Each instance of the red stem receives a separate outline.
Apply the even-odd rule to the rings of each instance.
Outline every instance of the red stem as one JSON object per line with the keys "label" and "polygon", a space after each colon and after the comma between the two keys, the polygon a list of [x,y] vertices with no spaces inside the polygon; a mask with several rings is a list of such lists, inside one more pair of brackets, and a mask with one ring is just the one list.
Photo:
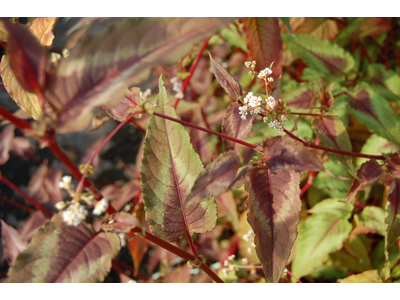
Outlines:
{"label": "red stem", "polygon": [[22,196],[30,203],[45,214],[50,217],[54,214],[46,208],[44,207],[40,204],[34,199],[27,194],[18,187],[11,182],[0,173],[0,180],[10,187],[12,189],[18,193]]}
{"label": "red stem", "polygon": [[80,174],[80,179],[76,192],[77,195],[81,193],[86,177],[85,177],[89,168],[89,165],[93,162],[94,158],[98,155],[101,150],[114,135],[118,132],[120,128],[124,125],[134,116],[141,113],[137,111],[131,114],[113,130],[106,138],[96,150],[89,159],[86,164],[86,166],[82,174]]}
{"label": "red stem", "polygon": [[255,150],[258,151],[256,146],[238,139],[219,133],[190,123],[188,122],[173,118],[156,112],[154,112],[153,115],[166,119],[179,123],[183,125],[187,126],[209,133],[220,137],[240,144]]}
{"label": "red stem", "polygon": [[[185,251],[159,238],[147,232],[142,231],[142,229],[138,227],[133,228],[130,232],[138,233],[144,238],[153,243],[159,246],[180,257],[188,261],[192,261],[196,259],[196,257]],[[224,281],[218,277],[218,275],[213,272],[206,264],[203,263],[198,267],[202,270],[212,279],[216,282],[219,283],[224,283]]]}
{"label": "red stem", "polygon": [[301,281],[288,270],[287,269],[287,273],[292,277],[299,283],[303,283]]}
{"label": "red stem", "polygon": [[0,199],[5,202],[10,204],[23,210],[31,214],[35,212],[35,210],[26,206],[15,201],[13,201],[1,195],[0,194]]}
{"label": "red stem", "polygon": [[[190,73],[185,79],[183,83],[182,89],[182,93],[184,94],[191,78],[195,69],[196,68],[204,50],[206,47],[210,38],[207,38],[203,43],[195,59],[189,70],[189,74]],[[179,98],[178,97],[174,105],[175,110],[178,104],[181,99]]]}
{"label": "red stem", "polygon": [[30,123],[26,121],[14,116],[12,113],[0,106],[0,115],[11,122],[15,125],[20,129],[22,130],[27,129],[32,129],[32,127]]}
{"label": "red stem", "polygon": [[[113,260],[113,263],[115,263],[129,271],[132,274],[134,274],[134,271],[132,267],[127,264],[122,260],[117,257]],[[148,279],[147,277],[140,273],[138,273],[136,277],[137,277],[145,281],[149,280]]]}
{"label": "red stem", "polygon": [[307,182],[303,187],[301,190],[300,198],[306,191],[307,191],[312,184],[314,178],[317,173],[316,171],[311,171],[308,178]]}

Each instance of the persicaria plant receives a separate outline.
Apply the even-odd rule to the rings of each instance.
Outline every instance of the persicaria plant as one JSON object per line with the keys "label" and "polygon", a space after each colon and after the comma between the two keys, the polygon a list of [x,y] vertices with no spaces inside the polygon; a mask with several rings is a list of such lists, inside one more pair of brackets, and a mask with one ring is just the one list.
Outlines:
{"label": "persicaria plant", "polygon": [[[4,192],[0,193],[0,204],[27,212],[28,217],[17,229],[6,222],[7,215],[2,214],[1,233],[6,268],[1,273],[4,282],[101,282],[114,280],[126,282],[400,282],[400,126],[400,89],[399,18],[83,18],[79,19],[31,18],[23,25],[18,18],[0,18],[0,45],[5,51],[0,64],[2,87],[20,108],[12,112],[1,105],[0,163],[5,166],[9,160],[36,159],[41,163],[24,189],[4,173],[0,173],[1,186],[23,197],[17,202]],[[119,161],[132,178],[127,182],[100,180],[96,173],[101,157],[100,152],[123,126],[143,131],[143,140],[133,166]],[[120,122],[107,136],[94,143],[79,163],[69,157],[56,141],[60,136],[78,132],[89,136],[110,118]],[[38,157],[36,147],[49,149],[65,168],[55,168]],[[53,44],[54,39],[61,39],[61,48]],[[65,31],[57,29],[61,22]]]}

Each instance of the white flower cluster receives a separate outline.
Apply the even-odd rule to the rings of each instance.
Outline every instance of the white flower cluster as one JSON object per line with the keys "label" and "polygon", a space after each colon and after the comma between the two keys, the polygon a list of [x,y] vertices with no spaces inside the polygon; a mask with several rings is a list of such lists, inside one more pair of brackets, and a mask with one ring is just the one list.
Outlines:
{"label": "white flower cluster", "polygon": [[182,83],[178,81],[178,78],[176,77],[172,77],[174,78],[171,78],[170,82],[173,83],[173,87],[172,89],[175,93],[176,91],[175,97],[181,99],[182,99],[184,95],[183,96],[182,89]]}
{"label": "white flower cluster", "polygon": [[[263,79],[267,78],[268,76],[272,74],[272,70],[268,68],[264,68],[266,69],[260,71],[258,75],[258,78]],[[269,79],[266,80],[270,81]]]}
{"label": "white flower cluster", "polygon": [[82,222],[86,217],[87,213],[88,213],[85,207],[86,206],[81,205],[77,202],[68,206],[67,209],[61,212],[61,217],[63,221],[69,225],[76,226]]}
{"label": "white flower cluster", "polygon": [[151,95],[151,89],[147,88],[145,92],[140,91],[139,95],[141,99],[146,100],[147,97]]}
{"label": "white flower cluster", "polygon": [[225,277],[229,276],[228,275],[227,271],[236,271],[237,268],[236,265],[234,258],[235,260],[235,256],[233,253],[232,255],[228,257],[228,259],[224,261],[224,267],[226,267],[222,269],[222,271]]}
{"label": "white flower cluster", "polygon": [[240,112],[238,113],[240,114],[242,119],[246,120],[246,116],[249,110],[251,114],[256,113],[254,114],[265,113],[265,111],[261,106],[265,101],[262,97],[258,97],[254,96],[253,92],[249,92],[243,100],[245,104],[239,108]]}
{"label": "white flower cluster", "polygon": [[72,178],[71,176],[63,176],[60,182],[59,181],[59,186],[60,188],[64,188],[64,189],[68,188],[71,182]]}
{"label": "white flower cluster", "polygon": [[283,132],[283,127],[281,123],[276,119],[275,120],[271,122],[270,121],[268,125],[272,128],[278,129],[279,132]]}
{"label": "white flower cluster", "polygon": [[[247,242],[254,240],[252,241],[254,241],[255,234],[254,234],[253,230],[250,229],[244,236],[243,234],[243,239]],[[251,253],[256,246],[254,242],[251,244],[252,248],[249,247],[247,250],[248,253]]]}
{"label": "white flower cluster", "polygon": [[108,200],[106,198],[102,198],[101,200],[96,203],[93,211],[93,215],[94,215],[98,216],[107,211],[108,206]]}
{"label": "white flower cluster", "polygon": [[276,101],[274,97],[270,96],[267,98],[267,102],[270,108],[273,109],[274,109],[277,102]]}

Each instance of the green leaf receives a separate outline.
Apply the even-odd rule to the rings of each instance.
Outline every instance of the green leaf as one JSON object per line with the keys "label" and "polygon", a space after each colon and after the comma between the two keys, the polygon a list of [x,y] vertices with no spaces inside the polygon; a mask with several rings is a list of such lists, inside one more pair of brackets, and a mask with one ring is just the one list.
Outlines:
{"label": "green leaf", "polygon": [[221,27],[232,20],[231,18],[126,18],[78,41],[77,45],[70,51],[70,55],[59,62],[53,84],[50,90],[46,91],[45,97],[55,110],[56,114],[55,123],[60,133],[67,133],[83,129],[90,124],[93,109],[98,106],[111,107],[117,104],[124,98],[127,87],[137,84],[146,79],[150,71],[150,67],[159,63],[171,64],[176,62],[189,51],[193,44],[211,35]]}
{"label": "green leaf", "polygon": [[399,146],[400,144],[400,129],[395,114],[385,99],[377,93],[365,82],[361,82],[355,87],[354,91],[347,93],[348,104],[348,108],[352,114],[356,117],[357,121],[366,125],[368,129],[385,138]]}
{"label": "green leaf", "polygon": [[277,78],[282,74],[282,40],[280,33],[279,20],[275,17],[267,17],[249,18],[247,17],[243,19],[244,24],[244,28],[246,32],[249,49],[252,57],[257,63],[255,70],[258,72],[270,66],[271,63],[274,62],[272,69],[272,77]]}
{"label": "green leaf", "polygon": [[368,66],[367,73],[369,84],[381,95],[386,99],[393,102],[400,103],[400,77],[395,71],[391,70],[386,70],[385,65],[381,64],[370,64]]}
{"label": "green leaf", "polygon": [[245,52],[248,52],[246,39],[239,33],[237,27],[233,24],[229,24],[229,30],[228,28],[224,28],[222,29],[220,34],[233,46],[237,47],[241,49]]}
{"label": "green leaf", "polygon": [[250,181],[245,187],[249,194],[247,201],[249,211],[247,218],[255,234],[254,240],[258,257],[263,266],[264,273],[270,283],[279,282],[283,270],[289,258],[291,249],[296,239],[297,233],[297,226],[300,221],[301,202],[300,197],[300,174],[290,169],[278,169],[274,175],[268,168],[259,167],[254,169],[249,173]]}
{"label": "green leaf", "polygon": [[373,206],[369,206],[365,207],[360,215],[360,220],[366,228],[368,228],[383,236],[385,235],[385,213],[383,209],[379,207]]}
{"label": "green leaf", "polygon": [[70,226],[63,222],[59,213],[40,229],[36,232],[27,248],[20,254],[8,273],[7,283],[15,282],[20,283],[81,282],[102,282],[111,269],[111,261],[118,253],[120,249],[120,239],[117,234],[108,232],[95,232],[90,224],[82,223],[76,226]]}
{"label": "green leaf", "polygon": [[[320,171],[314,179],[312,184],[316,187],[325,191],[328,195],[332,195],[334,197],[338,197],[336,196],[332,194],[340,192],[340,197],[345,197],[351,185],[350,175],[346,168],[341,164],[332,160],[330,160],[324,163],[324,168],[329,172]],[[341,180],[340,177],[349,178],[349,180]]]}
{"label": "green leaf", "polygon": [[337,45],[328,41],[307,35],[297,34],[295,39],[288,34],[282,33],[281,35],[284,42],[286,42],[289,48],[310,67],[323,74],[332,75],[343,75],[352,70],[355,64],[351,54],[345,51],[344,49]]}
{"label": "green leaf", "polygon": [[350,218],[354,207],[352,204],[344,202],[344,199],[336,198],[332,198],[330,199],[326,199],[318,203],[312,208],[309,211],[309,213],[316,214],[327,214],[346,219]]}
{"label": "green leaf", "polygon": [[382,281],[379,275],[377,270],[369,270],[362,273],[354,275],[352,275],[346,278],[337,280],[340,283],[382,283]]}
{"label": "green leaf", "polygon": [[[187,237],[195,232],[201,233],[212,230],[215,226],[217,217],[216,204],[213,198],[196,204],[185,210],[180,210],[190,192],[197,177],[204,169],[198,154],[193,149],[187,131],[181,124],[151,115],[145,139],[143,159],[141,169],[141,185],[145,206],[147,221],[153,234],[160,238],[172,242],[182,237]],[[159,85],[159,93],[154,111],[177,119],[174,109],[170,104],[162,78],[160,76]]]}
{"label": "green leaf", "polygon": [[339,262],[343,266],[348,268],[356,272],[362,272],[371,269],[371,262],[369,256],[368,249],[361,239],[356,235],[350,235],[348,240],[344,242],[343,246],[344,246],[342,250],[335,252],[330,254],[330,256],[334,261]]}
{"label": "green leaf", "polygon": [[[328,113],[319,118],[314,118],[312,121],[312,127],[315,132],[319,137],[323,145],[337,150],[342,150],[351,152],[352,148],[350,139],[346,129],[342,121],[333,113]],[[353,157],[337,153],[331,153],[349,172],[353,177],[358,178],[355,172],[353,164]]]}
{"label": "green leaf", "polygon": [[[342,247],[343,243],[347,238],[352,228],[351,224],[347,220],[351,215],[349,208],[354,206],[352,204],[336,201],[329,200],[325,205],[325,200],[317,204],[315,209],[315,213],[307,219],[304,227],[299,234],[298,239],[298,243],[296,247],[296,255],[292,264],[292,273],[299,278],[310,273],[316,268],[322,264],[328,254],[338,250]],[[319,209],[323,204],[325,212],[317,213]],[[332,207],[332,212],[329,211],[328,207]],[[338,206],[343,209],[337,209]]]}
{"label": "green leaf", "polygon": [[[400,148],[391,142],[390,142],[385,138],[381,137],[376,134],[372,134],[366,141],[361,150],[360,153],[374,155],[381,155],[387,153],[396,152]],[[360,158],[356,158],[355,164],[358,168],[359,167],[365,162],[369,160],[370,159],[358,157]]]}
{"label": "green leaf", "polygon": [[291,27],[290,22],[290,18],[288,17],[279,17],[278,19],[282,21],[282,22],[291,34],[293,37],[294,33]]}

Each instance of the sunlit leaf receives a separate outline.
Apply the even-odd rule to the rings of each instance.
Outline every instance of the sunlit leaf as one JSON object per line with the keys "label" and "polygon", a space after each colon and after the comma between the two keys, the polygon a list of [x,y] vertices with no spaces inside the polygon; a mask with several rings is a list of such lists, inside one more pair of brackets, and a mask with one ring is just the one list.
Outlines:
{"label": "sunlit leaf", "polygon": [[130,88],[125,97],[116,105],[111,107],[105,108],[103,108],[112,118],[121,122],[125,120],[129,115],[135,111],[135,104],[133,103],[139,103],[140,99],[140,88],[136,87],[132,87],[134,88]]}
{"label": "sunlit leaf", "polygon": [[369,270],[359,274],[352,275],[346,278],[337,280],[340,283],[381,283],[382,281],[379,275],[377,270]]}
{"label": "sunlit leaf", "polygon": [[368,206],[366,207],[365,207],[360,215],[360,220],[366,228],[368,228],[379,234],[383,236],[385,235],[385,213],[383,209],[379,207],[373,206]]}
{"label": "sunlit leaf", "polygon": [[9,55],[3,55],[0,65],[0,71],[4,86],[11,98],[15,101],[18,106],[30,115],[30,116],[36,120],[38,119],[42,112],[39,102],[38,97],[33,93],[28,92],[24,89],[16,78],[9,64]]}
{"label": "sunlit leaf", "polygon": [[129,18],[109,26],[95,34],[89,35],[84,39],[80,39],[75,47],[70,51],[70,55],[59,62],[53,86],[46,94],[46,99],[54,108],[56,113],[55,122],[58,132],[65,133],[76,131],[87,127],[90,123],[92,111],[97,105],[107,108],[117,105],[124,97],[127,86],[138,84],[148,76],[150,67],[160,62],[168,64],[176,62],[198,41],[211,35],[221,27],[232,20],[231,18]]}
{"label": "sunlit leaf", "polygon": [[209,53],[211,65],[211,70],[214,74],[220,84],[227,93],[236,101],[244,97],[245,91],[243,88],[235,78],[225,69],[217,63],[215,61],[212,57],[210,53]]}
{"label": "sunlit leaf", "polygon": [[342,48],[335,44],[322,39],[302,34],[296,34],[296,39],[288,34],[282,33],[281,35],[283,40],[294,53],[306,63],[308,67],[312,68],[322,74],[333,75],[345,74],[353,68],[355,64],[351,54],[347,52]]}
{"label": "sunlit leaf", "polygon": [[357,121],[366,125],[370,131],[375,132],[376,134],[385,138],[399,146],[400,144],[400,129],[395,114],[385,99],[376,92],[365,82],[360,82],[352,92],[348,93],[348,108],[352,114],[356,117]]}
{"label": "sunlit leaf", "polygon": [[2,21],[0,21],[0,41],[5,42],[7,42],[8,38],[8,33]]}
{"label": "sunlit leaf", "polygon": [[[352,228],[351,224],[346,220],[351,217],[352,204],[348,203],[333,201],[329,199],[316,204],[313,209],[315,213],[307,219],[304,228],[299,232],[298,241],[296,248],[296,255],[292,264],[292,272],[295,276],[300,277],[311,273],[317,267],[321,265],[328,254],[338,250],[342,247],[343,243],[347,238]],[[325,212],[317,212],[323,204]],[[333,210],[328,210],[330,205]]]}
{"label": "sunlit leaf", "polygon": [[[198,154],[192,149],[186,129],[180,124],[151,115],[147,132],[141,169],[141,185],[145,204],[146,218],[154,235],[171,242],[181,237],[187,237],[195,232],[206,232],[214,228],[217,217],[216,206],[214,199],[208,199],[190,207],[186,210],[180,210],[191,190],[196,178],[204,168]],[[174,118],[178,117],[170,104],[161,76],[158,84],[160,91],[154,111]]]}
{"label": "sunlit leaf", "polygon": [[[251,115],[247,115],[244,121],[239,114],[240,110],[239,111],[240,103],[233,103],[226,109],[222,124],[222,133],[240,140],[245,140],[248,134],[251,130],[256,114]],[[240,144],[224,139],[223,140],[224,146],[226,151],[233,150],[238,154],[239,152]]]}
{"label": "sunlit leaf", "polygon": [[[342,150],[351,152],[352,148],[349,136],[345,127],[342,121],[333,113],[328,113],[319,118],[314,118],[312,121],[312,127],[315,132],[319,137],[323,145],[337,150]],[[352,161],[353,159],[352,157],[337,153],[332,153],[333,156],[348,170],[350,174],[357,178]]]}
{"label": "sunlit leaf", "polygon": [[36,93],[43,93],[46,86],[46,68],[49,61],[49,56],[46,49],[42,47],[32,33],[28,29],[23,26],[11,23],[10,18],[1,18],[9,34],[7,49],[9,57],[9,63],[14,74],[23,88],[29,92]]}
{"label": "sunlit leaf", "polygon": [[357,172],[357,175],[360,181],[355,178],[354,177],[353,182],[347,195],[347,202],[353,202],[358,192],[363,189],[367,186],[374,184],[384,173],[382,167],[376,161],[371,159],[367,162],[363,164]]}
{"label": "sunlit leaf", "polygon": [[243,21],[247,37],[248,45],[252,59],[257,62],[255,70],[258,72],[270,66],[272,62],[274,62],[272,69],[273,72],[271,76],[276,79],[282,72],[282,40],[280,34],[279,19],[275,17],[266,17],[250,18],[246,17]]}
{"label": "sunlit leaf", "polygon": [[56,24],[58,20],[58,17],[37,17],[33,22],[29,28],[29,29],[37,38],[39,42],[42,46],[51,46],[54,36],[53,31]]}
{"label": "sunlit leaf", "polygon": [[285,267],[290,254],[291,249],[297,236],[297,226],[300,221],[301,202],[300,197],[300,175],[296,171],[280,169],[274,175],[266,168],[254,168],[249,174],[250,178],[250,182],[246,185],[246,189],[249,193],[247,204],[249,208],[249,212],[247,218],[255,234],[254,240],[258,257],[263,266],[264,272],[269,282],[279,282],[282,272]]}
{"label": "sunlit leaf", "polygon": [[299,142],[285,136],[276,136],[274,137],[270,137],[264,140],[261,145],[264,150],[263,160],[270,168],[272,172],[283,168],[292,169],[298,172],[317,171],[321,170],[324,167],[317,157]]}
{"label": "sunlit leaf", "polygon": [[11,267],[8,274],[7,283],[15,282],[22,283],[34,282],[38,283],[61,282],[102,282],[110,270],[112,258],[117,255],[120,248],[120,240],[117,234],[106,232],[95,232],[89,224],[85,223],[81,223],[76,226],[69,226],[63,222],[59,213],[48,223],[42,228],[36,232],[27,248],[19,255],[15,262]]}
{"label": "sunlit leaf", "polygon": [[247,178],[246,173],[249,168],[248,166],[242,167],[239,158],[231,149],[230,151],[222,153],[206,167],[206,169],[200,173],[196,179],[192,189],[190,193],[187,197],[184,205],[184,209],[188,208],[192,205],[200,202],[220,195],[229,189],[234,189],[244,184],[244,183]]}

